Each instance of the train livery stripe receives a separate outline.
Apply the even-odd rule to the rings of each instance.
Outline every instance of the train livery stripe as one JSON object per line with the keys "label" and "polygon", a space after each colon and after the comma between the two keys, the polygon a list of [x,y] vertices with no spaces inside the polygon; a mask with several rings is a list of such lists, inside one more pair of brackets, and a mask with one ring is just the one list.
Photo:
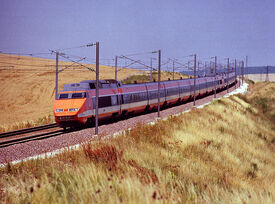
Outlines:
{"label": "train livery stripe", "polygon": [[[138,107],[150,105],[158,103],[158,99],[149,99],[149,105],[147,100],[132,103],[124,104],[121,105],[121,110],[126,110],[132,108],[136,108]],[[99,114],[103,114],[116,112],[120,112],[120,105],[115,105],[117,106],[112,106],[101,108],[99,108]],[[95,115],[95,109],[91,109],[93,110],[88,110],[83,112],[83,113],[78,114],[78,117],[90,117]],[[175,95],[163,97],[160,98],[160,102],[164,102],[166,101],[168,102],[172,100],[177,99],[179,98],[179,95],[177,94]],[[209,89],[211,92],[213,88],[214,90],[214,86],[210,86],[210,87],[203,89],[196,90],[196,93],[207,93],[205,92]],[[182,97],[192,95],[189,91],[187,92],[180,93],[180,98],[182,98]],[[217,85],[216,89],[217,88],[222,88],[222,85]]]}
{"label": "train livery stripe", "polygon": [[[98,113],[101,114],[103,114],[115,112],[119,112],[120,110],[120,106],[118,105],[116,106],[112,106],[101,108],[98,109]],[[88,110],[83,112],[83,113],[78,114],[79,119],[81,117],[90,117],[95,115],[95,109],[91,109],[93,110]]]}

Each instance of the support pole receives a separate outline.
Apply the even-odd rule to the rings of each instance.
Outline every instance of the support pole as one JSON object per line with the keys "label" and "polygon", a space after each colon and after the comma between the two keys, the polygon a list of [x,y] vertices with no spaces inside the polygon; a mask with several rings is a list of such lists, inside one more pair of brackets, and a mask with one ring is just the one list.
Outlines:
{"label": "support pole", "polygon": [[56,52],[56,88],[55,86],[56,90],[55,97],[57,100],[58,90],[58,62],[59,52]]}
{"label": "support pole", "polygon": [[242,61],[242,86],[244,82],[244,61]]}
{"label": "support pole", "polygon": [[200,61],[198,61],[197,66],[197,73],[199,74],[197,74],[199,78],[200,65]]}
{"label": "support pole", "polygon": [[215,85],[214,94],[214,98],[216,98],[216,70],[217,60],[217,56],[215,56],[214,70],[214,87]]}
{"label": "support pole", "polygon": [[264,81],[269,81],[269,66],[267,66],[266,69],[267,69],[266,74],[266,80]]}
{"label": "support pole", "polygon": [[206,77],[206,70],[207,64],[206,66],[206,62],[205,60],[204,67],[204,77]]}
{"label": "support pole", "polygon": [[243,63],[239,62],[239,88],[241,85],[241,80],[242,70],[241,66],[242,68],[242,64]]}
{"label": "support pole", "polygon": [[117,56],[115,56],[115,79],[117,82]]}
{"label": "support pole", "polygon": [[174,79],[174,75],[175,63],[173,59],[173,61],[173,81]]}
{"label": "support pole", "polygon": [[160,118],[160,81],[161,67],[161,50],[159,50],[158,53],[158,118]]}
{"label": "support pole", "polygon": [[[190,69],[189,64],[190,66],[190,61],[188,59],[188,63],[187,67],[188,71]],[[188,78],[190,78],[189,74],[188,73]]]}
{"label": "support pole", "polygon": [[228,84],[229,80],[229,58],[227,58],[227,94],[229,92],[228,87],[229,89],[229,82]]}
{"label": "support pole", "polygon": [[236,63],[237,63],[235,58],[235,89],[237,88],[237,74],[236,70],[237,64]]}
{"label": "support pole", "polygon": [[248,79],[248,56],[246,56],[246,67],[245,65],[246,69],[246,76]]}
{"label": "support pole", "polygon": [[194,54],[194,99],[193,106],[195,106],[196,102],[196,54]]}
{"label": "support pole", "polygon": [[152,82],[152,56],[150,59],[150,82]]}
{"label": "support pole", "polygon": [[98,135],[98,109],[99,103],[98,105],[99,91],[99,42],[96,42],[96,100],[95,115],[96,115],[95,122],[95,135]]}

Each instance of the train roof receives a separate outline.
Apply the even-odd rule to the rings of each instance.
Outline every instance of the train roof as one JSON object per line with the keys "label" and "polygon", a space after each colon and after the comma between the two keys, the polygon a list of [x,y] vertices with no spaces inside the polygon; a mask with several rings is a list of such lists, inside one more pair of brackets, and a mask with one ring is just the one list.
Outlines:
{"label": "train roof", "polygon": [[[63,89],[60,91],[86,91],[97,88],[96,87],[96,80],[85,80],[78,83],[66,84],[65,84]],[[153,84],[151,85],[158,83],[157,81],[151,82],[140,83],[126,84],[122,84],[121,81],[119,81],[112,79],[107,79],[103,80],[99,80],[99,88],[110,88],[125,87],[143,85],[148,85]],[[186,78],[184,79],[161,81],[161,84],[166,83],[171,83],[180,81],[184,81],[193,80],[192,78]],[[204,77],[199,77],[196,79],[205,79],[212,78],[211,76],[208,76]]]}
{"label": "train roof", "polygon": [[[84,91],[94,89],[96,88],[96,80],[85,80],[78,83],[65,84],[63,89],[60,91]],[[104,80],[99,80],[99,88],[117,88],[117,86],[122,86],[122,83],[113,79],[108,79]]]}

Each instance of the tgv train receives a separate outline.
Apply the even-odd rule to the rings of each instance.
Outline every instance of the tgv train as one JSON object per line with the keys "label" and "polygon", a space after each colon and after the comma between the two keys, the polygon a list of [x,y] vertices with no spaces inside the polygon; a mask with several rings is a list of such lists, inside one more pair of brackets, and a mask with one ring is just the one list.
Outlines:
{"label": "tgv train", "polygon": [[[109,118],[156,110],[158,106],[158,83],[156,82],[128,84],[125,85],[118,81],[114,80],[99,80],[99,107],[98,112],[99,116],[99,120]],[[88,80],[77,83],[69,84],[65,84],[64,89],[59,92],[54,103],[54,114],[56,122],[59,126],[64,128],[69,127],[73,127],[93,123],[95,118],[96,80]],[[160,105],[162,108],[168,106],[181,103],[194,98],[194,87],[196,97],[200,97],[206,95],[214,93],[216,82],[216,87],[217,91],[227,88],[227,80],[229,86],[233,85],[236,81],[235,74],[234,72],[230,72],[227,79],[226,74],[217,75],[215,80],[214,76],[209,77],[196,78],[196,86],[194,86],[194,80],[193,78],[186,79],[162,81],[160,83]]]}

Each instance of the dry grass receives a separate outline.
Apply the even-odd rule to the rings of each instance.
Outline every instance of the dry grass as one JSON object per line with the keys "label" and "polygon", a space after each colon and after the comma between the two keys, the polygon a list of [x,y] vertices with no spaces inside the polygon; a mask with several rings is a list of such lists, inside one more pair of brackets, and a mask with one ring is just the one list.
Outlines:
{"label": "dry grass", "polygon": [[55,121],[54,117],[52,115],[48,115],[40,118],[36,120],[34,120],[19,122],[14,123],[11,125],[0,125],[0,133],[16,130],[27,128],[29,128],[44,125],[54,123]]}
{"label": "dry grass", "polygon": [[[240,95],[214,102],[202,109],[195,109],[190,112],[178,117],[170,117],[165,121],[161,121],[154,125],[138,126],[130,131],[109,141],[99,141],[85,144],[79,151],[68,151],[50,159],[29,161],[15,165],[8,165],[1,170],[0,183],[0,196],[2,202],[13,203],[31,202],[36,203],[148,203],[154,202],[169,203],[275,203],[275,156],[275,140],[273,115],[274,107],[274,83],[261,83],[259,84],[250,84],[250,92],[244,96]],[[255,97],[266,98],[263,102],[256,102]]]}
{"label": "dry grass", "polygon": [[[11,55],[0,54],[0,61],[1,65],[0,70],[0,84],[1,90],[0,95],[1,115],[0,120],[1,130],[10,130],[15,129],[18,127],[28,127],[28,125],[24,126],[24,124],[32,124],[27,121],[38,121],[44,117],[53,116],[53,105],[55,98],[55,60],[44,59],[40,58]],[[65,84],[78,82],[84,80],[88,80],[95,79],[95,73],[83,67],[75,65],[65,70],[59,74],[59,83],[58,90],[61,90]],[[114,67],[106,66],[100,66],[100,79],[110,79],[115,78]],[[140,75],[144,75],[145,73],[141,71],[130,69],[121,69],[118,73],[118,80],[122,80],[130,76]],[[59,63],[60,69],[67,65],[71,65],[71,63],[60,61]],[[172,74],[166,73],[162,73],[162,79],[167,79]],[[89,67],[96,67],[93,65],[85,65]]]}
{"label": "dry grass", "polygon": [[[41,118],[49,115],[53,115],[53,105],[55,97],[55,60],[51,60],[38,58],[9,55],[0,54],[1,69],[0,70],[0,84],[1,90],[0,95],[1,99],[0,103],[2,107],[0,111],[1,116],[0,123],[3,126],[13,126],[17,123],[22,123],[22,121],[35,121]],[[79,66],[75,66],[65,70],[59,74],[59,91],[63,88],[64,84],[78,82],[82,80],[95,79],[95,73],[90,71],[85,68]],[[114,78],[114,70],[112,67],[104,66],[100,66],[100,78]],[[128,69],[122,69],[118,75],[119,79],[125,78],[131,74],[137,74],[137,71]],[[70,65],[71,63],[59,61],[60,69],[66,65]],[[5,66],[9,67],[11,63],[15,67],[4,70]],[[86,65],[89,66],[94,67],[94,65]]]}

